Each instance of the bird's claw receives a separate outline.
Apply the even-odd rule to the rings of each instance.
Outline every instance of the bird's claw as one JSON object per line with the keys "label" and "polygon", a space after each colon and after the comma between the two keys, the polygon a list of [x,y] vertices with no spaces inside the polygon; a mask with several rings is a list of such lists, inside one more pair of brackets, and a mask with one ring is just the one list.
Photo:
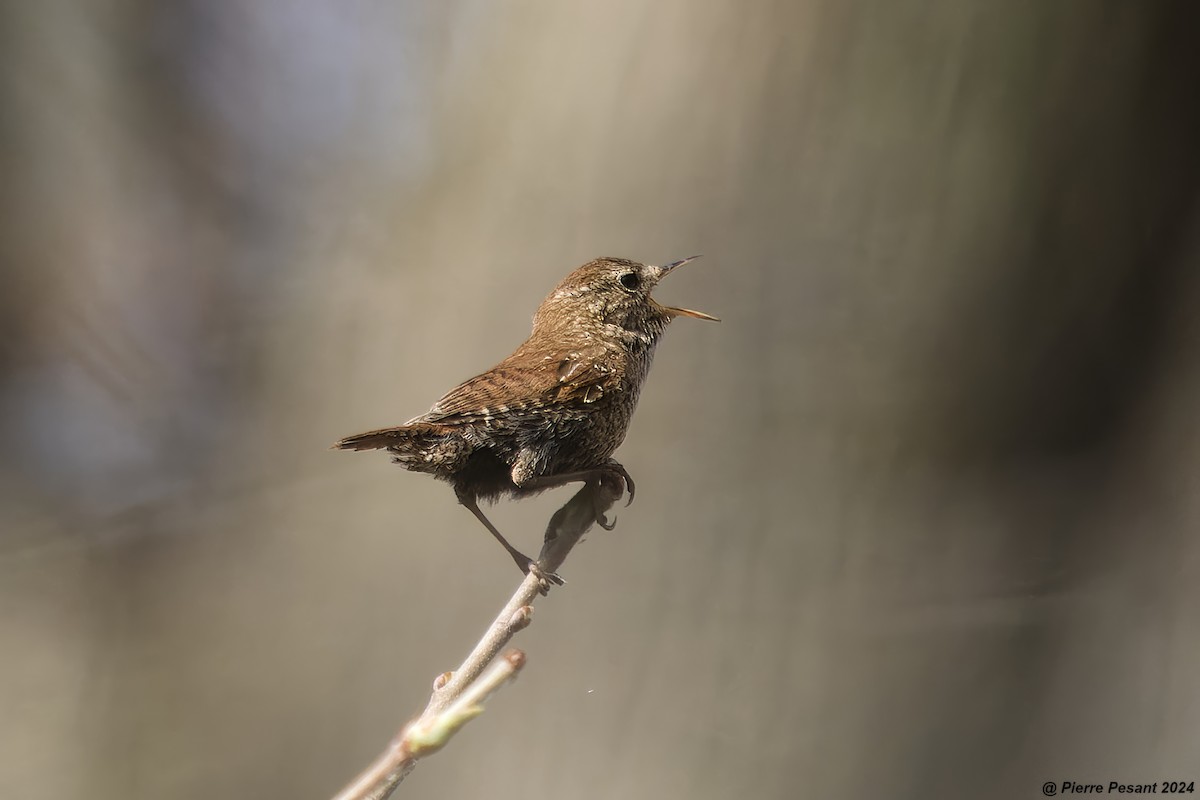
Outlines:
{"label": "bird's claw", "polygon": [[620,481],[624,490],[628,492],[626,507],[632,504],[636,490],[636,486],[632,477],[626,468],[616,461],[610,461],[607,465],[606,476]]}
{"label": "bird's claw", "polygon": [[626,507],[630,506],[634,500],[636,489],[634,481],[628,471],[623,466],[619,466],[619,473],[625,483],[628,493],[628,498],[626,503]]}

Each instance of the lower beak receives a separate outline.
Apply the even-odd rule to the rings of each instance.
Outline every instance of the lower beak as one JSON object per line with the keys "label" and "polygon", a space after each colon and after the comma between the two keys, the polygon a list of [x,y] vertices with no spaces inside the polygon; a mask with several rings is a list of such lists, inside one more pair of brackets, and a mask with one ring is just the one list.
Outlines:
{"label": "lower beak", "polygon": [[665,306],[660,307],[671,316],[685,316],[709,321],[720,322],[720,319],[702,312],[688,309]]}

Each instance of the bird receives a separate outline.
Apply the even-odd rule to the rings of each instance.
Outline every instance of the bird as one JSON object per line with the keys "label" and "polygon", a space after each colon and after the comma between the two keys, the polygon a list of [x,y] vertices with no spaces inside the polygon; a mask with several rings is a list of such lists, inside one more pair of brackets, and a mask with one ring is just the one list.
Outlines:
{"label": "bird", "polygon": [[[503,497],[521,498],[573,482],[617,480],[631,503],[636,490],[631,474],[612,456],[625,437],[658,343],[670,323],[679,316],[719,322],[707,313],[659,304],[650,294],[662,279],[699,255],[658,266],[615,257],[596,258],[575,269],[552,290],[534,313],[531,335],[506,359],[448,391],[427,412],[398,426],[373,430],[339,439],[332,448],[352,451],[385,450],[395,463],[410,471],[429,474],[452,485],[459,503],[471,512],[501,544],[524,574],[534,573],[544,590],[563,581],[513,546],[480,509],[479,501],[493,502]],[[596,522],[609,531],[613,525],[597,508]]]}

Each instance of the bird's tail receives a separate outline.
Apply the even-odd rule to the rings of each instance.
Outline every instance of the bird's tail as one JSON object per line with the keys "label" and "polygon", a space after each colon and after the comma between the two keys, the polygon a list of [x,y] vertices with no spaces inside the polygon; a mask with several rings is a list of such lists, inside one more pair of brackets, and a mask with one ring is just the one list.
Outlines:
{"label": "bird's tail", "polygon": [[369,431],[344,438],[334,443],[332,449],[352,450],[357,451],[379,449],[405,445],[411,441],[414,436],[410,426],[398,426]]}
{"label": "bird's tail", "polygon": [[352,450],[359,451],[364,450],[385,449],[390,453],[394,462],[410,470],[437,474],[460,466],[462,461],[470,455],[471,448],[463,437],[453,429],[433,423],[415,422],[405,425],[375,430],[344,438],[333,445],[333,449]]}

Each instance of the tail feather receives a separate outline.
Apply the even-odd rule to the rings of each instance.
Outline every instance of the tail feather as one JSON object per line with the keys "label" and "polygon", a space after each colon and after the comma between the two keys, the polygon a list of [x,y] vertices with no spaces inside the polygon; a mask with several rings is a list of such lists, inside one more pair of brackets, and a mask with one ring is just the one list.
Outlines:
{"label": "tail feather", "polygon": [[334,449],[361,451],[383,449],[390,453],[394,462],[414,471],[438,474],[457,470],[471,454],[471,446],[457,431],[432,423],[416,422],[400,426],[375,430],[344,438],[333,445]]}
{"label": "tail feather", "polygon": [[357,451],[379,449],[383,449],[403,443],[409,440],[412,434],[410,426],[399,426],[370,431],[347,437],[335,442],[331,449],[352,450]]}

